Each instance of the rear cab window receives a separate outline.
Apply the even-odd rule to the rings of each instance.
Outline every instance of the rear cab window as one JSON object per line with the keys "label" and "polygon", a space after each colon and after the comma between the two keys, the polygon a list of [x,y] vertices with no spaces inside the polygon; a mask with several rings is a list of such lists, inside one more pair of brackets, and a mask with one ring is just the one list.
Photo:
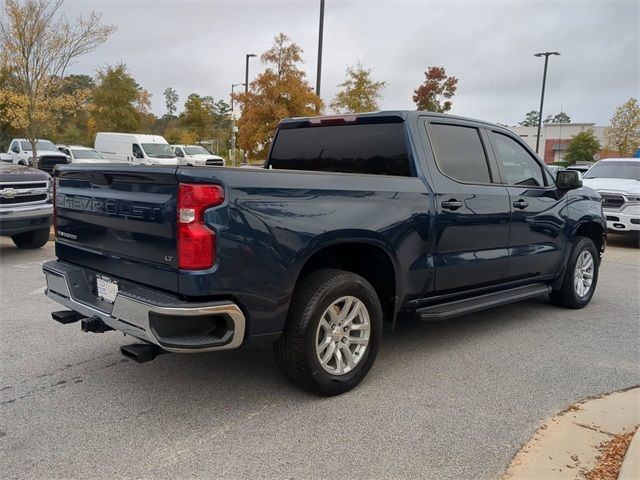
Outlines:
{"label": "rear cab window", "polygon": [[453,124],[431,123],[429,127],[431,141],[437,166],[444,175],[460,183],[481,184],[490,184],[492,180],[487,157],[478,128]]}
{"label": "rear cab window", "polygon": [[403,123],[368,123],[366,124],[353,124],[306,126],[294,128],[280,128],[275,138],[266,168],[380,175],[405,176],[413,176]]}

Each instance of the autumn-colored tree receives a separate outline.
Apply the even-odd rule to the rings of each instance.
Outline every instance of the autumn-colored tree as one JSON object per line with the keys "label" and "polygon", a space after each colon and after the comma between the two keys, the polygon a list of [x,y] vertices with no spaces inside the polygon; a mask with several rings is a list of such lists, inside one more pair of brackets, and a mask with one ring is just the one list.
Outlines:
{"label": "autumn-colored tree", "polygon": [[636,98],[632,98],[619,107],[618,107],[610,121],[610,126],[605,129],[604,133],[606,148],[618,151],[623,156],[631,156],[640,146],[640,107]]}
{"label": "autumn-colored tree", "polygon": [[[35,103],[37,115],[31,117],[41,123],[38,132],[38,137],[43,137],[53,135],[66,141],[70,135],[74,141],[84,137],[86,121],[86,113],[90,107],[91,90],[82,88],[75,88],[70,85],[74,81],[65,79],[61,80],[61,87],[57,96],[48,100],[44,105],[39,101]],[[14,135],[24,134],[29,128],[30,123],[29,98],[12,87],[15,81],[9,75],[10,79],[0,82],[0,124],[6,124]],[[38,163],[34,159],[34,164]]]}
{"label": "autumn-colored tree", "polygon": [[4,0],[4,7],[0,13],[0,66],[9,70],[14,80],[11,90],[3,93],[3,101],[9,105],[11,123],[19,130],[24,131],[32,146],[34,163],[37,167],[37,149],[36,140],[47,127],[60,109],[61,91],[67,67],[73,59],[92,51],[108,39],[116,27],[101,25],[101,14],[92,12],[85,18],[79,18],[72,21],[59,12],[64,0]]}
{"label": "autumn-colored tree", "polygon": [[346,70],[346,77],[343,83],[339,84],[340,89],[334,98],[331,106],[337,113],[360,112],[366,112],[380,110],[379,102],[382,97],[382,91],[387,83],[383,81],[375,81],[371,78],[373,69],[364,68],[359,62],[354,66],[348,66]]}
{"label": "autumn-colored tree", "polygon": [[114,66],[109,66],[105,69],[98,72],[97,77],[98,84],[94,91],[93,96],[94,111],[92,116],[94,129],[98,131],[108,131],[137,132],[143,125],[143,119],[150,105],[150,94],[141,88],[128,71],[126,65],[121,63]]}
{"label": "autumn-colored tree", "polygon": [[600,143],[593,130],[590,129],[579,133],[573,137],[569,143],[563,159],[568,162],[569,166],[579,162],[594,162],[594,156],[601,148]]}
{"label": "autumn-colored tree", "polygon": [[239,146],[254,159],[265,153],[279,121],[283,118],[295,116],[314,116],[319,114],[323,106],[322,101],[314,92],[304,73],[299,67],[302,62],[302,49],[284,34],[275,35],[273,46],[261,55],[261,62],[267,66],[266,70],[250,83],[248,92],[236,94],[234,98],[241,106],[242,112],[237,125],[239,129]]}
{"label": "autumn-colored tree", "polygon": [[92,102],[93,90],[95,87],[95,82],[93,78],[87,75],[70,75],[64,78],[61,90],[62,94],[70,96],[71,103],[68,108],[59,111],[60,117],[55,133],[53,135],[57,142],[68,144],[89,144],[91,140],[88,130],[88,123],[93,106]]}
{"label": "autumn-colored tree", "polygon": [[414,91],[413,100],[419,110],[438,112],[444,113],[450,111],[452,107],[452,101],[450,100],[455,94],[457,89],[458,79],[452,76],[447,76],[446,72],[444,67],[431,66],[425,73],[426,81]]}

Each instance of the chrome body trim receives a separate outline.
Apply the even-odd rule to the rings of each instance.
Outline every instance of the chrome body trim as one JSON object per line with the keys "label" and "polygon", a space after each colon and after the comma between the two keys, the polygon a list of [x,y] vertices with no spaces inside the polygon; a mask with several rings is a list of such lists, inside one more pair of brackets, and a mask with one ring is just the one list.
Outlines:
{"label": "chrome body trim", "polygon": [[[66,273],[49,269],[46,264],[43,268],[47,283],[46,296],[66,307],[77,312],[86,317],[97,316],[111,328],[156,345],[166,351],[180,353],[195,353],[235,349],[242,344],[245,332],[245,316],[238,306],[232,302],[218,302],[210,304],[196,304],[192,307],[182,305],[178,306],[155,305],[129,296],[124,292],[117,294],[111,313],[102,310],[73,298]],[[156,337],[149,325],[149,311],[171,316],[226,315],[233,323],[233,335],[230,341],[224,345],[198,348],[183,348],[163,346]]]}

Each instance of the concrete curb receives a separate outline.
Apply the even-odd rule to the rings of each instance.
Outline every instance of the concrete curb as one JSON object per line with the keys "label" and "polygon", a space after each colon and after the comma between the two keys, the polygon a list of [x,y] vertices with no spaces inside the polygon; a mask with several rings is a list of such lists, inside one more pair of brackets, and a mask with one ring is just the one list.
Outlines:
{"label": "concrete curb", "polygon": [[[506,480],[527,480],[531,479],[560,480],[573,480],[584,477],[580,474],[590,470],[596,466],[599,453],[598,446],[602,443],[611,439],[616,435],[631,431],[640,423],[640,386],[623,391],[614,393],[598,398],[586,400],[545,421],[532,438],[516,455],[502,478]],[[630,466],[630,478],[638,479],[637,470]],[[634,440],[638,437],[636,433]]]}
{"label": "concrete curb", "polygon": [[636,432],[626,453],[619,473],[618,480],[636,480],[640,478],[640,427]]}

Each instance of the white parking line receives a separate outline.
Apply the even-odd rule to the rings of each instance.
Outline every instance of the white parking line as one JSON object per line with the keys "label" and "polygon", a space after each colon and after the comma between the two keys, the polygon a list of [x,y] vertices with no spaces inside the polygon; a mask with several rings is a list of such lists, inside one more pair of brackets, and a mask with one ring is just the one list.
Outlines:
{"label": "white parking line", "polygon": [[45,285],[31,292],[30,291],[30,295],[40,294],[44,293],[45,289],[46,289],[46,285]]}

